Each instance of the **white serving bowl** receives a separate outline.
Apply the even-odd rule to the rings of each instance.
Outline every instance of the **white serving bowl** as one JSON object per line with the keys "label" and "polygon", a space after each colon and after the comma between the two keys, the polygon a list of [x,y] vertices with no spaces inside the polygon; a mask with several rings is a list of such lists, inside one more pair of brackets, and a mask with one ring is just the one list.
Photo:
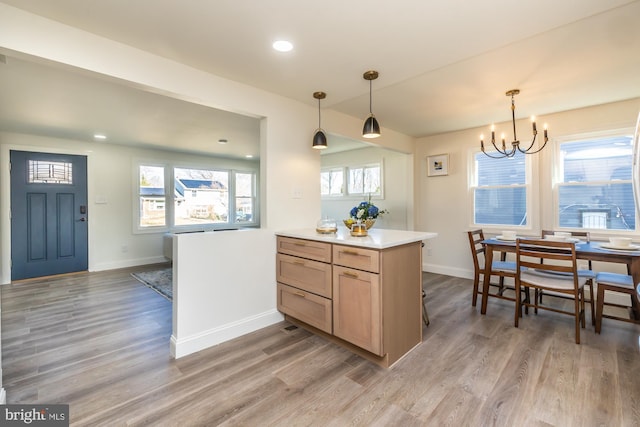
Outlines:
{"label": "white serving bowl", "polygon": [[502,231],[502,232],[501,236],[505,239],[509,239],[514,240],[516,239],[516,232],[514,231]]}
{"label": "white serving bowl", "polygon": [[631,238],[619,237],[610,237],[610,244],[616,247],[627,247],[631,245],[632,240]]}

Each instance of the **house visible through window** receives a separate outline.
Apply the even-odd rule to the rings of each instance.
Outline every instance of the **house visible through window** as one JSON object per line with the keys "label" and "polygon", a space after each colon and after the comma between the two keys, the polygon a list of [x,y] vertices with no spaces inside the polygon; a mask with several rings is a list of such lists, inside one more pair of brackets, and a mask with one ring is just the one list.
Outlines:
{"label": "house visible through window", "polygon": [[[209,225],[213,228],[227,227],[234,224],[252,225],[257,224],[256,211],[256,173],[230,170],[218,170],[187,168],[172,168],[170,174],[173,186],[169,187],[164,182],[165,166],[139,165],[139,225],[141,229],[156,227],[183,227],[187,229],[201,229],[201,225]],[[165,209],[170,190],[172,193],[173,204],[170,212]]]}
{"label": "house visible through window", "polygon": [[557,188],[558,202],[556,210],[560,227],[611,230],[635,230],[636,226],[634,198],[632,184],[632,175],[633,141],[631,136],[614,136],[605,138],[591,139],[564,142],[559,145],[559,160],[556,165],[558,181]]}
{"label": "house visible through window", "polygon": [[527,188],[525,155],[518,152],[514,157],[497,159],[488,157],[482,153],[475,153],[474,158],[474,184],[472,188],[473,192],[474,218],[473,223],[481,225],[493,225],[522,226],[527,225]]}
{"label": "house visible through window", "polygon": [[174,168],[174,201],[175,225],[187,225],[213,223],[227,223],[229,218],[229,172],[196,169]]}

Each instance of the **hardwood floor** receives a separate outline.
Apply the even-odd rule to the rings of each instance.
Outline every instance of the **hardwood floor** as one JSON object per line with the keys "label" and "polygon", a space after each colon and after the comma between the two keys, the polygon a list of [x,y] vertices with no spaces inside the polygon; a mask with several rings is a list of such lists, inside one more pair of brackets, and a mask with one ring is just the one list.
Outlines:
{"label": "hardwood floor", "polygon": [[604,319],[602,335],[596,335],[591,324],[582,332],[582,344],[575,345],[572,318],[547,311],[525,316],[517,329],[513,327],[513,304],[490,298],[487,316],[471,306],[471,281],[428,273],[423,276],[431,325],[423,330],[423,343],[388,371],[316,336],[284,322],[175,361],[169,356],[172,304],[129,275],[138,268],[43,279],[1,287],[3,380],[9,403],[69,403],[72,426],[166,425],[195,426],[233,425],[248,426],[367,426],[482,425],[511,426],[640,426],[640,326]]}

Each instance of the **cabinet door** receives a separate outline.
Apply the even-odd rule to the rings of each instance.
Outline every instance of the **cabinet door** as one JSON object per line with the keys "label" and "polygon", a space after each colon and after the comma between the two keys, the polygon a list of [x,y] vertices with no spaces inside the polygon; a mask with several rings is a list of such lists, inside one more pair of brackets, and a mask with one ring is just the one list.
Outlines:
{"label": "cabinet door", "polygon": [[333,319],[334,335],[379,356],[383,356],[382,341],[382,323],[381,296],[379,275],[338,266],[334,266],[333,273]]}

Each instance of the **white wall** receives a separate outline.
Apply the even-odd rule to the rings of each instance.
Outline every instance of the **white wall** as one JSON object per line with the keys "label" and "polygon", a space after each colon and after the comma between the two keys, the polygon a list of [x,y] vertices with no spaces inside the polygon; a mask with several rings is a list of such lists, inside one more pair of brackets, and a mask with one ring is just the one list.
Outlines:
{"label": "white wall", "polygon": [[[438,232],[438,238],[427,241],[423,255],[423,265],[426,270],[461,277],[472,277],[473,267],[466,232],[472,228],[471,217],[472,208],[468,186],[468,161],[470,153],[479,150],[479,135],[487,132],[488,127],[465,130],[418,139],[415,148],[416,230]],[[548,122],[550,139],[548,147],[534,157],[534,182],[538,182],[538,188],[533,190],[539,192],[541,202],[540,211],[534,211],[535,218],[531,218],[533,226],[526,232],[538,236],[542,228],[554,228],[551,191],[551,169],[555,140],[570,135],[585,134],[615,129],[632,129],[635,125],[640,109],[640,98],[630,100],[538,117],[538,123]],[[448,176],[426,177],[426,156],[450,153],[450,167]],[[528,120],[521,120],[518,124],[520,140],[526,140],[524,135],[530,135],[530,125]],[[495,124],[497,128],[509,130],[510,123]],[[499,229],[485,228],[488,233],[499,233]]]}
{"label": "white wall", "polygon": [[[279,321],[283,318],[276,308],[276,294],[272,286],[275,275],[275,263],[270,255],[275,245],[275,236],[270,230],[246,229],[237,231],[221,231],[174,235],[174,278],[173,331],[171,342],[171,350],[174,357],[181,357]],[[233,258],[233,264],[229,258],[229,253]]]}
{"label": "white wall", "polygon": [[[370,163],[378,163],[382,164],[384,192],[383,199],[372,199],[373,203],[380,209],[386,209],[390,212],[376,221],[375,227],[393,229],[408,230],[412,223],[413,203],[413,156],[395,151],[374,147],[366,147],[364,148],[325,155],[321,155],[321,167],[344,166],[361,166]],[[366,198],[360,197],[346,197],[338,199],[323,198],[321,205],[322,217],[326,216],[337,220],[341,227],[342,220],[348,218],[350,210]]]}

